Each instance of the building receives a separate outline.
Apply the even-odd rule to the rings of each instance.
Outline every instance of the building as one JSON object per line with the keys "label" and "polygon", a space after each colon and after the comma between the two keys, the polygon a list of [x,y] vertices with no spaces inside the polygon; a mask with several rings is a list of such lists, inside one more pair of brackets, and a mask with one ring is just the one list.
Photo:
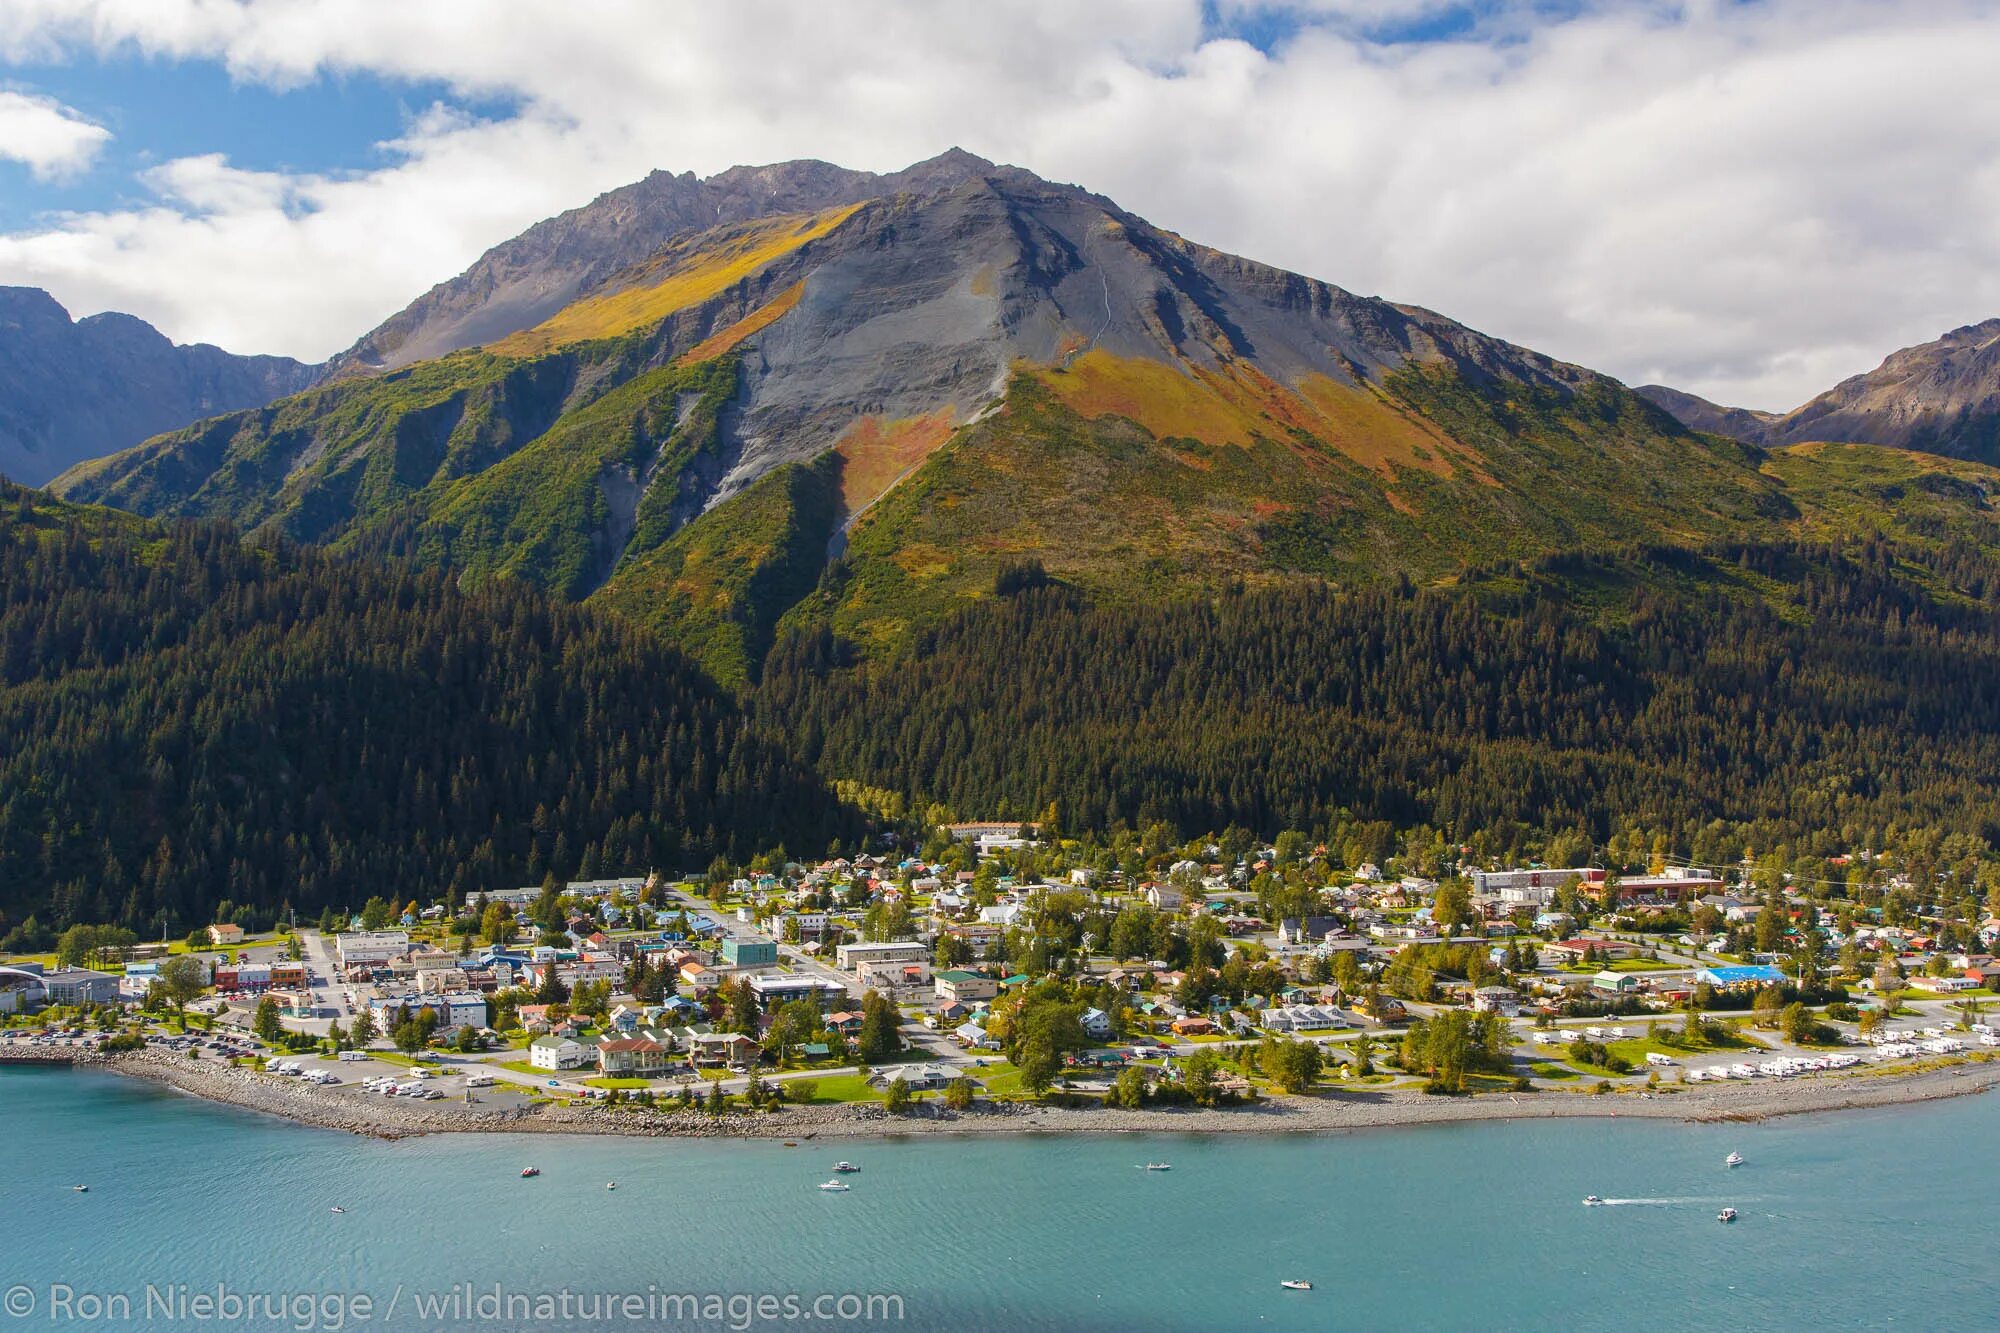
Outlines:
{"label": "building", "polygon": [[1774,965],[1742,965],[1705,968],[1695,973],[1696,982],[1720,989],[1759,988],[1766,985],[1782,985],[1786,980],[1784,973]]}
{"label": "building", "polygon": [[463,992],[441,995],[412,994],[375,997],[369,1005],[379,1032],[391,1032],[402,1017],[414,1018],[420,1012],[427,1011],[435,1015],[437,1032],[451,1032],[463,1027],[484,1028],[488,1021],[488,1005],[485,996],[476,993]]}
{"label": "building", "polygon": [[842,944],[836,947],[836,964],[839,970],[858,973],[863,964],[881,963],[910,964],[928,964],[931,957],[930,947],[916,940],[891,942]]}
{"label": "building", "polygon": [[1502,986],[1487,986],[1479,988],[1474,992],[1472,1006],[1476,1012],[1491,1012],[1510,1018],[1517,1016],[1520,1010],[1520,995],[1510,988]]}
{"label": "building", "polygon": [[664,1072],[669,1065],[670,1051],[661,1042],[645,1037],[634,1037],[599,1040],[597,1051],[600,1071],[609,1077],[654,1077]]}
{"label": "building", "polygon": [[914,987],[929,984],[933,977],[931,960],[927,957],[920,960],[885,960],[864,962],[855,969],[856,981],[864,987],[883,988]]}
{"label": "building", "polygon": [[242,926],[231,923],[218,923],[207,928],[207,935],[211,944],[218,947],[228,947],[240,945],[246,936]]}
{"label": "building", "polygon": [[936,974],[934,982],[936,996],[941,1001],[974,1004],[996,998],[1000,990],[997,980],[979,973],[962,970],[952,970]]}
{"label": "building", "polygon": [[342,970],[354,967],[377,967],[409,951],[409,936],[405,931],[344,932],[335,936],[335,956]]}
{"label": "building", "polygon": [[780,959],[776,941],[728,937],[723,940],[721,946],[721,961],[727,967],[743,969],[776,965]]}
{"label": "building", "polygon": [[1039,834],[1039,825],[1031,822],[1013,821],[973,822],[948,824],[941,826],[954,841],[977,842],[981,839],[1014,839],[1022,836],[1033,837]]}
{"label": "building", "polygon": [[529,1045],[529,1062],[534,1068],[551,1072],[584,1068],[590,1065],[593,1055],[589,1047],[574,1039],[554,1036],[544,1036],[536,1039]]}
{"label": "building", "polygon": [[702,1032],[691,1028],[683,1031],[681,1036],[696,1063],[709,1065],[730,1064],[747,1064],[759,1058],[760,1048],[754,1039],[739,1033]]}
{"label": "building", "polygon": [[1969,976],[1951,976],[1937,977],[1921,975],[1910,978],[1909,984],[1912,988],[1938,994],[1956,993],[1978,989],[1980,983]]}
{"label": "building", "polygon": [[47,1004],[73,1006],[116,1003],[119,998],[120,975],[79,968],[67,968],[42,973],[40,978]]}
{"label": "building", "polygon": [[1603,871],[1592,872],[1581,869],[1511,869],[1500,871],[1475,870],[1470,875],[1475,894],[1482,897],[1491,897],[1511,906],[1547,907],[1553,900],[1556,890],[1564,884],[1578,881],[1593,873],[1601,879]]}
{"label": "building", "polygon": [[272,986],[303,987],[307,984],[307,967],[303,962],[286,960],[270,964],[269,981]]}
{"label": "building", "polygon": [[799,1000],[809,1000],[821,1009],[845,1002],[848,994],[847,989],[834,982],[805,974],[760,973],[750,975],[747,980],[761,1008],[767,1012],[779,1005]]}

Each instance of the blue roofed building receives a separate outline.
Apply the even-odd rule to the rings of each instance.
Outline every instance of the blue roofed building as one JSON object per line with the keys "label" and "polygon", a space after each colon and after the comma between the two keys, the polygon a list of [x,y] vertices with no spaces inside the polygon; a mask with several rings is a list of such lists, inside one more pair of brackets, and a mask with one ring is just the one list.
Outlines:
{"label": "blue roofed building", "polygon": [[1721,989],[1734,989],[1748,987],[1761,987],[1770,984],[1782,984],[1788,979],[1778,967],[1770,965],[1740,965],[1705,968],[1696,973],[1696,981]]}

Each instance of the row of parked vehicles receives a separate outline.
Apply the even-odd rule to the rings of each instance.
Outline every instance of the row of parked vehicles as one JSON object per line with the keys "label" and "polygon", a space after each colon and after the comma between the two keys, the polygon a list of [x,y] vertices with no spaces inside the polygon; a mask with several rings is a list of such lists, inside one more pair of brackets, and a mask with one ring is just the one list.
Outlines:
{"label": "row of parked vehicles", "polygon": [[419,1080],[400,1082],[395,1077],[385,1076],[365,1081],[362,1085],[365,1090],[386,1096],[401,1096],[424,1100],[440,1100],[445,1096],[442,1091]]}
{"label": "row of parked vehicles", "polygon": [[338,1085],[341,1080],[331,1072],[305,1066],[301,1061],[294,1059],[279,1059],[268,1062],[265,1067],[267,1072],[290,1077],[298,1077],[304,1081],[326,1086]]}

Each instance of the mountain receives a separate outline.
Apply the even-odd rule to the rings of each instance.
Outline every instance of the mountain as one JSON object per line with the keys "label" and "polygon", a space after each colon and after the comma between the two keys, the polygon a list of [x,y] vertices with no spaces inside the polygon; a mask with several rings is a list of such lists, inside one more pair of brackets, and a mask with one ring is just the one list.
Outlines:
{"label": "mountain", "polygon": [[674,650],[618,621],[502,582],[466,594],[439,575],[281,546],[252,549],[214,525],[162,525],[0,484],[0,827],[0,938],[25,923],[120,922],[144,935],[185,931],[243,908],[267,923],[286,902],[304,913],[359,905],[369,897],[509,887],[542,879],[699,868],[717,853],[744,857],[779,840],[816,848],[851,828],[827,789],[748,726],[737,704]]}
{"label": "mountain", "polygon": [[733,169],[706,179],[658,172],[540,224],[487,252],[464,273],[436,287],[361,339],[331,363],[335,373],[359,373],[396,368],[499,338],[537,324],[622,269],[648,259],[675,238],[764,217],[815,213],[882,197],[936,192],[1003,169],[955,148],[900,172],[880,176],[811,160]]}
{"label": "mountain", "polygon": [[1894,352],[1874,371],[1852,377],[1791,412],[1777,415],[1723,407],[1660,385],[1638,390],[1691,428],[1720,434],[1765,447],[1818,442],[1863,442],[2000,465],[2000,318],[1951,331],[1936,341]]}
{"label": "mountain", "polygon": [[[1788,513],[1788,501],[1747,452],[1692,433],[1612,380],[1478,333],[1432,312],[1368,297],[1187,242],[1086,191],[954,154],[896,177],[862,177],[813,163],[727,173],[709,182],[661,176],[524,236],[413,308],[411,329],[520,324],[501,272],[536,272],[536,292],[593,284],[540,321],[471,348],[377,375],[348,375],[271,406],[200,424],[64,475],[64,494],[155,515],[220,517],[291,538],[448,564],[475,578],[516,576],[670,630],[730,680],[748,675],[785,614],[819,614],[880,645],[989,590],[1001,568],[1027,561],[1111,597],[1135,597],[1297,575],[1347,581],[1444,577],[1478,560],[1663,535],[1692,539]],[[611,263],[581,239],[629,212],[669,239],[640,262],[592,279],[581,262]],[[688,234],[724,207],[741,215]]]}
{"label": "mountain", "polygon": [[[418,303],[374,358],[453,346],[476,328],[485,342],[379,373],[347,372],[292,398],[165,435],[59,478],[63,495],[158,516],[224,518],[259,533],[449,567],[469,583],[515,578],[662,630],[729,684],[750,680],[787,626],[826,625],[873,651],[890,651],[1006,585],[1054,580],[1106,604],[1138,604],[1301,580],[1343,586],[1455,580],[1490,564],[1657,542],[1690,546],[1774,527],[1866,531],[1883,504],[1850,493],[1867,466],[1802,478],[1761,450],[1695,431],[1614,380],[1485,335],[1431,311],[1361,295],[1190,242],[1081,189],[956,153],[890,177],[863,176],[812,162],[732,171],[706,181],[659,175],[523,235]],[[1964,497],[1925,500],[1972,513],[1987,494],[1979,476]]]}
{"label": "mountain", "polygon": [[284,357],[238,357],[209,345],[176,346],[146,322],[125,314],[104,313],[76,321],[48,293],[35,288],[0,287],[0,474],[36,486],[78,462],[106,455],[203,417],[267,403],[311,384],[317,370]]}
{"label": "mountain", "polygon": [[1779,414],[1719,405],[1693,394],[1662,385],[1643,385],[1633,391],[1666,411],[1690,429],[1724,436],[1746,442],[1760,443],[1770,425],[1779,419]]}

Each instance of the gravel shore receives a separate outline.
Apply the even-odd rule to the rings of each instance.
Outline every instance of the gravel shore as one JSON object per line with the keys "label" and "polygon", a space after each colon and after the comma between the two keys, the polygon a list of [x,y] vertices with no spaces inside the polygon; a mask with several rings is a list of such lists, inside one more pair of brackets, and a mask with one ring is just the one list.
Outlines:
{"label": "gravel shore", "polygon": [[1443,1098],[1405,1089],[1359,1089],[1274,1099],[1235,1109],[1078,1110],[1010,1103],[985,1104],[959,1114],[929,1102],[910,1115],[895,1116],[873,1105],[791,1106],[764,1113],[736,1111],[718,1118],[703,1112],[547,1104],[509,1110],[371,1097],[356,1087],[321,1088],[216,1062],[151,1051],[120,1055],[36,1049],[0,1052],[0,1063],[75,1064],[143,1079],[198,1096],[320,1127],[387,1139],[438,1133],[584,1133],[666,1137],[871,1138],[901,1135],[1080,1132],[1217,1133],[1309,1133],[1463,1121],[1560,1117],[1615,1117],[1726,1121],[1890,1105],[1980,1093],[2000,1083],[2000,1063],[1974,1059],[1905,1074],[1866,1073],[1620,1092],[1599,1096],[1556,1090]]}

